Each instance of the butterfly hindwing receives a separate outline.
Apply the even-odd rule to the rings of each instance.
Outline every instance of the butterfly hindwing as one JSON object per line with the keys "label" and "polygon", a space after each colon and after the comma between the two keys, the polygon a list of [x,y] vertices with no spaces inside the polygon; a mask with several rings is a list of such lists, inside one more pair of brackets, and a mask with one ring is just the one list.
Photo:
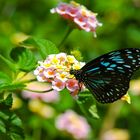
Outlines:
{"label": "butterfly hindwing", "polygon": [[132,75],[134,71],[136,71],[140,66],[140,49],[131,48],[129,49],[124,49],[116,51],[111,52],[101,56],[91,61],[84,66],[81,70],[81,79],[80,79],[85,85],[93,94],[98,101],[102,103],[108,103],[113,102],[118,99],[119,99],[124,95],[125,95],[129,87],[129,82]]}
{"label": "butterfly hindwing", "polygon": [[126,78],[125,76],[121,76],[117,74],[114,74],[106,73],[106,76],[101,74],[99,75],[97,75],[96,74],[97,78],[95,78],[89,75],[87,75],[87,78],[86,78],[84,83],[86,86],[93,94],[97,100],[98,101],[102,103],[109,103],[113,102],[118,99],[119,99],[124,95],[125,95],[129,87],[129,83],[130,79]]}

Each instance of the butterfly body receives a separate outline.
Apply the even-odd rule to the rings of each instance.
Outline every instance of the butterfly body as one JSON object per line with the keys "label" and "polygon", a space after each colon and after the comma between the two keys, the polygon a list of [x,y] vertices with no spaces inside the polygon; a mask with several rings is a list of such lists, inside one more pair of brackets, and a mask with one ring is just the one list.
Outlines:
{"label": "butterfly body", "polygon": [[124,95],[125,95],[129,87],[129,85],[130,79],[134,72],[135,71],[140,67],[140,49],[136,48],[128,48],[130,49],[125,49],[114,51],[111,52],[103,55],[89,62],[79,70],[71,70],[70,73],[73,74],[78,81],[84,83],[85,86],[89,89],[96,99],[98,101],[101,103],[111,103],[119,99]]}

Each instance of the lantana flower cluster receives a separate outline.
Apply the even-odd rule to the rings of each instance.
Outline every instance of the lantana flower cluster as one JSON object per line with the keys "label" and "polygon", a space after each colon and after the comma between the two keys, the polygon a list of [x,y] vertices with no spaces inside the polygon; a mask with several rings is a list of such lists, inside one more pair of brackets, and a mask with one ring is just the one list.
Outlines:
{"label": "lantana flower cluster", "polygon": [[55,8],[51,9],[51,13],[57,13],[63,17],[64,18],[68,20],[73,22],[79,29],[84,30],[87,32],[93,32],[96,37],[96,32],[95,34],[96,29],[98,26],[102,26],[102,25],[96,18],[97,14],[92,12],[89,10],[84,6],[77,3],[73,1],[71,1],[70,4],[64,3],[59,3],[59,5]]}
{"label": "lantana flower cluster", "polygon": [[75,79],[74,75],[71,75],[70,72],[71,69],[77,70],[84,66],[85,64],[84,62],[80,62],[76,60],[74,56],[70,55],[68,55],[65,53],[60,53],[58,54],[52,54],[47,57],[45,61],[38,61],[39,65],[34,72],[34,73],[36,76],[38,81],[44,82],[48,82],[52,84],[52,88],[57,91],[60,91],[66,88],[74,95],[78,93],[80,89],[84,89],[84,85],[83,84],[80,88],[79,86],[79,82]]}
{"label": "lantana flower cluster", "polygon": [[56,120],[56,128],[67,133],[72,135],[75,138],[73,139],[80,140],[84,140],[88,139],[89,135],[91,131],[91,129],[86,119],[83,117],[79,115],[73,111],[72,110],[68,110],[64,113],[59,115]]}

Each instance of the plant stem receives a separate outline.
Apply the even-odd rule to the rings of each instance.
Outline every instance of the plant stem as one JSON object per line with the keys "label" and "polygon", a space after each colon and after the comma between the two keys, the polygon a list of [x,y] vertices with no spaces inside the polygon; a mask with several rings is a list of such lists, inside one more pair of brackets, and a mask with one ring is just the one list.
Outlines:
{"label": "plant stem", "polygon": [[58,48],[60,49],[64,43],[65,41],[73,30],[73,27],[72,29],[70,25],[64,37],[60,43],[59,42]]}
{"label": "plant stem", "polygon": [[33,139],[36,140],[40,140],[41,138],[41,127],[37,127],[39,128],[35,128],[33,134]]}

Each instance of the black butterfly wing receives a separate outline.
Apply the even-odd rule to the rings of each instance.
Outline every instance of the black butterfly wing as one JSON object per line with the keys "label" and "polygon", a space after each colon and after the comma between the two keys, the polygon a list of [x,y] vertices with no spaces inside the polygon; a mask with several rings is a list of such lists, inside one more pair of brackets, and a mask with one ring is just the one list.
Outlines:
{"label": "black butterfly wing", "polygon": [[129,87],[129,82],[132,75],[134,71],[136,71],[140,66],[140,49],[132,48],[128,49],[124,49],[116,51],[111,52],[101,56],[91,61],[84,66],[81,70],[82,71],[81,73],[82,81],[85,85],[93,94],[97,100],[98,101],[102,103],[110,103],[115,101],[125,95]]}
{"label": "black butterfly wing", "polygon": [[88,75],[86,79],[84,81],[85,86],[91,91],[97,100],[98,101],[102,103],[110,103],[116,101],[116,100],[121,98],[124,94],[125,95],[129,87],[129,83],[130,79],[129,79],[124,76],[120,76],[119,74],[107,73],[106,72],[106,76],[104,72],[104,74],[96,75],[98,77],[93,77],[92,75]]}

